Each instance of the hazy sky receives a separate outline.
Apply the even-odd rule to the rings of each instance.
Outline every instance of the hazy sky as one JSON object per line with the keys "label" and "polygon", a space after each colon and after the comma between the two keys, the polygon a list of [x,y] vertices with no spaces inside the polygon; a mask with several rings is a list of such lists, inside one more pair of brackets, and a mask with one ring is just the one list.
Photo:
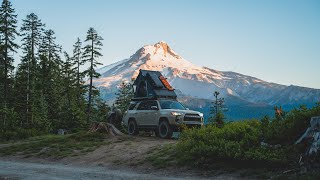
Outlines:
{"label": "hazy sky", "polygon": [[165,41],[179,54],[186,59],[198,65],[207,66],[216,70],[233,71],[252,76],[268,81],[288,85],[292,84],[320,89],[320,0],[313,0],[254,0],[250,1],[228,0],[163,0],[159,1],[143,0],[116,0],[112,1],[104,0],[11,0],[20,20],[33,11],[51,29],[56,32],[57,42],[62,45],[64,49],[71,53],[73,45],[77,37],[84,38],[89,27],[93,26],[104,39],[103,56],[100,61],[105,65],[130,57],[137,50],[144,45],[153,44],[161,40]]}

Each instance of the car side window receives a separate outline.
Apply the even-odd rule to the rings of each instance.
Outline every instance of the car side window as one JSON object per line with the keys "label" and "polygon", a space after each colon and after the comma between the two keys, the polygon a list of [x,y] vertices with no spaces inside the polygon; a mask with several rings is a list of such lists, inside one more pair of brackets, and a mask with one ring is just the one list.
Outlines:
{"label": "car side window", "polygon": [[137,110],[152,110],[152,108],[150,107],[155,106],[159,107],[158,106],[158,105],[156,101],[144,101],[146,102],[141,102],[138,107]]}
{"label": "car side window", "polygon": [[158,108],[158,105],[156,101],[149,101],[148,104],[148,108],[147,106],[148,110],[154,110],[150,107],[155,106]]}
{"label": "car side window", "polygon": [[129,108],[129,110],[133,110],[137,103],[130,103],[128,110]]}
{"label": "car side window", "polygon": [[137,110],[147,110],[147,102],[141,102],[138,107]]}

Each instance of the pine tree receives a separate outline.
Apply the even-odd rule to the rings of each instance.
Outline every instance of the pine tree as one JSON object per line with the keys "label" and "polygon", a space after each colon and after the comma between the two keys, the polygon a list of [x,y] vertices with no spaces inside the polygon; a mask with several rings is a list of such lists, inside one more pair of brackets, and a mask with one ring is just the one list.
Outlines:
{"label": "pine tree", "polygon": [[225,118],[223,112],[227,110],[226,109],[224,105],[224,98],[219,98],[219,94],[221,94],[217,91],[215,91],[214,94],[215,99],[212,103],[212,106],[210,108],[210,114],[213,116],[209,118],[209,123],[217,123],[215,124],[219,127],[222,127],[224,124],[224,120]]}
{"label": "pine tree", "polygon": [[63,80],[61,75],[62,67],[63,63],[60,57],[61,49],[62,49],[60,45],[56,44],[55,40],[56,40],[55,34],[53,30],[46,30],[43,35],[39,50],[39,57],[40,63],[38,76],[39,80],[39,83],[37,83],[37,92],[43,95],[48,105],[48,112],[47,117],[52,123],[52,128],[59,128],[62,122],[61,117],[62,116],[61,111],[63,102],[62,96],[64,87],[63,86]]}
{"label": "pine tree", "polygon": [[85,42],[89,42],[88,43],[84,48],[83,56],[82,56],[85,62],[89,62],[90,64],[89,68],[85,71],[84,72],[89,78],[88,102],[87,111],[87,122],[89,123],[91,120],[91,110],[92,106],[93,98],[94,97],[98,95],[97,92],[98,92],[95,88],[92,83],[93,78],[97,78],[101,75],[94,70],[97,66],[102,64],[97,61],[97,58],[101,57],[102,55],[100,52],[103,45],[101,41],[104,39],[100,36],[99,36],[97,32],[94,28],[90,28],[87,33],[87,36]]}
{"label": "pine tree", "polygon": [[261,120],[261,130],[263,138],[267,138],[266,137],[270,128],[269,125],[270,127],[270,120],[269,116],[264,116]]}
{"label": "pine tree", "polygon": [[84,73],[80,72],[80,68],[83,64],[84,66],[84,61],[83,61],[81,56],[82,54],[82,43],[79,37],[76,42],[73,46],[74,47],[73,52],[73,56],[72,58],[76,66],[76,70],[77,70],[76,74],[77,80],[77,92],[78,104],[80,104],[81,98],[84,94],[83,85],[84,83],[83,78],[83,74]]}
{"label": "pine tree", "polygon": [[46,30],[43,35],[39,50],[40,59],[41,79],[42,83],[49,82],[55,77],[51,77],[58,74],[62,63],[59,53],[60,54],[62,49],[61,46],[56,44],[55,42],[56,38],[54,35],[55,34],[53,30]]}
{"label": "pine tree", "polygon": [[[1,79],[0,83],[1,91],[3,92],[0,98],[1,102],[5,112],[7,111],[8,105],[7,107],[8,102],[9,92],[12,92],[11,88],[12,86],[12,73],[14,68],[13,63],[14,59],[10,53],[15,52],[18,46],[14,41],[18,33],[16,29],[17,28],[16,23],[17,25],[17,17],[10,1],[6,0],[3,0],[2,4],[0,8],[0,39],[1,44],[0,51],[1,55],[0,66],[0,71]],[[3,119],[3,127],[5,127],[7,118],[5,113],[0,113],[0,119]],[[0,108],[1,110],[1,103]]]}
{"label": "pine tree", "polygon": [[132,83],[123,81],[120,85],[119,87],[119,91],[115,94],[117,95],[115,103],[116,107],[117,108],[124,112],[127,110],[131,100],[132,99],[134,95],[132,87]]}
{"label": "pine tree", "polygon": [[[26,93],[25,95],[26,99],[25,104],[26,114],[25,113],[26,124],[33,123],[34,119],[35,99],[37,96],[35,92],[36,88],[37,77],[38,65],[38,59],[40,59],[36,57],[37,50],[36,52],[38,46],[39,47],[41,42],[44,25],[38,17],[38,16],[33,13],[27,15],[25,20],[23,20],[22,26],[20,30],[23,36],[22,43],[23,41],[22,48],[24,56],[23,56],[19,70],[20,70],[26,73],[26,78],[27,82],[22,84],[26,85]],[[21,72],[17,72],[21,77],[23,79],[24,74]],[[20,87],[23,88],[25,87]]]}
{"label": "pine tree", "polygon": [[94,114],[93,112],[94,119],[95,121],[102,122],[106,122],[108,114],[108,112],[109,112],[111,108],[107,105],[108,104],[101,99],[99,97],[96,101],[96,104],[94,109],[93,107]]}
{"label": "pine tree", "polygon": [[29,99],[26,98],[26,95],[28,95],[29,91],[27,88],[29,84],[28,79],[29,76],[28,71],[28,61],[26,57],[23,57],[20,64],[18,65],[15,76],[14,91],[14,106],[16,113],[17,111],[18,119],[20,120],[19,124],[20,128],[27,128],[29,125],[28,119],[29,107],[25,107],[28,105]]}
{"label": "pine tree", "polygon": [[62,105],[62,112],[63,116],[61,116],[62,122],[62,127],[65,128],[73,128],[76,126],[75,121],[76,121],[75,112],[73,111],[76,106],[77,108],[77,97],[75,92],[76,90],[76,86],[75,88],[76,82],[76,77],[75,68],[73,67],[75,64],[71,59],[69,55],[65,52],[64,51],[65,58],[65,62],[63,63],[62,70],[62,81],[61,81],[63,86],[62,97],[64,97],[60,100],[63,102]]}
{"label": "pine tree", "polygon": [[65,58],[66,59],[63,65],[62,73],[63,77],[63,81],[62,81],[64,84],[64,90],[63,94],[65,94],[67,98],[67,103],[69,107],[71,106],[72,96],[72,89],[74,88],[75,84],[75,80],[76,80],[74,76],[75,75],[73,67],[75,65],[71,60],[70,56],[66,53],[68,52],[64,52]]}

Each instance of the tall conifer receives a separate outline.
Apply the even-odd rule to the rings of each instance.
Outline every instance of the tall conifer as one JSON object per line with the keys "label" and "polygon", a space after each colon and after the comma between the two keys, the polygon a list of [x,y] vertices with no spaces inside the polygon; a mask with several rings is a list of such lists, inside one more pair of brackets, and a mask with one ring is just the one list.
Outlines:
{"label": "tall conifer", "polygon": [[95,87],[94,87],[92,82],[93,78],[97,78],[101,75],[95,71],[96,66],[102,64],[97,61],[97,59],[103,55],[100,52],[103,45],[101,41],[104,39],[102,37],[98,35],[97,31],[93,28],[89,28],[86,38],[85,42],[89,43],[84,47],[83,57],[85,61],[86,62],[90,63],[90,65],[88,69],[84,72],[89,78],[88,102],[87,111],[87,122],[89,123],[91,119],[91,113],[92,103],[94,95],[96,95]]}
{"label": "tall conifer", "polygon": [[26,106],[25,104],[26,112],[26,123],[28,124],[30,120],[32,124],[34,120],[34,109],[36,94],[35,95],[37,77],[38,65],[39,58],[37,58],[37,47],[39,47],[41,42],[42,36],[44,29],[44,25],[38,17],[38,16],[33,13],[27,15],[23,22],[22,26],[20,30],[23,37],[22,41],[23,57],[21,61],[20,71],[21,70],[25,71],[27,75],[26,92]]}
{"label": "tall conifer", "polygon": [[[3,0],[2,4],[0,8],[0,51],[1,55],[0,60],[0,76],[1,74],[0,81],[1,95],[0,99],[2,103],[0,105],[0,110],[1,108],[5,109],[1,112],[6,112],[8,107],[8,98],[10,94],[12,86],[12,73],[14,68],[13,63],[14,59],[13,59],[12,55],[16,50],[19,46],[14,42],[18,33],[16,29],[17,20],[17,16],[14,9],[10,1],[8,0]],[[7,119],[6,117],[6,113],[0,114],[0,117],[3,121],[3,125],[5,128]]]}

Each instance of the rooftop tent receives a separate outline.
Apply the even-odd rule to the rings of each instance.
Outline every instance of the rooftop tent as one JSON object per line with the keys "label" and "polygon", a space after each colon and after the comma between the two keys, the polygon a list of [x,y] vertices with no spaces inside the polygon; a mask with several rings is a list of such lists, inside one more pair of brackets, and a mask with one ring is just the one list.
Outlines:
{"label": "rooftop tent", "polygon": [[163,78],[162,74],[158,71],[140,70],[139,74],[133,84],[136,88],[135,90],[134,99],[139,100],[137,99],[154,98],[167,98],[176,99],[177,95],[175,94],[174,90],[164,77]]}

